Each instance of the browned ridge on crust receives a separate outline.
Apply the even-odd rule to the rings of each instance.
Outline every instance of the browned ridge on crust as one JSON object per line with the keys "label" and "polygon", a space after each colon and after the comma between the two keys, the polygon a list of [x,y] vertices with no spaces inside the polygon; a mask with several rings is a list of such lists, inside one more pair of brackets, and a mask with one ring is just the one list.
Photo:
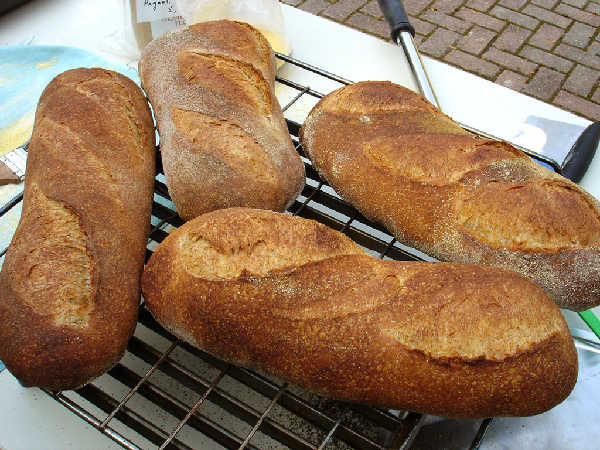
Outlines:
{"label": "browned ridge on crust", "polygon": [[150,110],[141,90],[128,78],[109,70],[81,68],[65,72],[51,81],[42,94],[38,105],[28,156],[22,215],[4,262],[0,276],[0,358],[15,377],[25,386],[36,386],[57,390],[76,388],[105,372],[119,360],[135,327],[140,296],[140,278],[143,267],[152,201],[155,154],[154,129]]}
{"label": "browned ridge on crust", "polygon": [[577,379],[577,355],[568,328],[558,308],[541,288],[521,275],[501,269],[457,263],[412,263],[379,260],[370,256],[346,236],[316,222],[269,211],[235,208],[207,213],[183,225],[164,240],[148,262],[141,281],[146,305],[158,321],[176,336],[226,361],[266,372],[320,394],[340,400],[448,416],[465,417],[520,416],[538,414],[555,406],[568,396]]}
{"label": "browned ridge on crust", "polygon": [[283,211],[293,202],[303,187],[305,181],[303,164],[292,144],[282,112],[274,93],[275,64],[273,52],[263,35],[248,24],[224,20],[196,24],[184,29],[168,33],[152,41],[144,50],[139,65],[141,80],[156,114],[162,160],[169,192],[180,216],[186,220],[216,209],[239,206]]}
{"label": "browned ridge on crust", "polygon": [[304,123],[300,134],[302,145],[319,173],[337,192],[369,218],[386,226],[398,240],[441,260],[489,265],[519,272],[539,283],[559,306],[580,311],[600,304],[600,218],[598,201],[574,183],[550,171],[507,143],[481,138],[466,131],[419,95],[401,86],[386,82],[360,82],[337,90],[323,98],[313,109]]}

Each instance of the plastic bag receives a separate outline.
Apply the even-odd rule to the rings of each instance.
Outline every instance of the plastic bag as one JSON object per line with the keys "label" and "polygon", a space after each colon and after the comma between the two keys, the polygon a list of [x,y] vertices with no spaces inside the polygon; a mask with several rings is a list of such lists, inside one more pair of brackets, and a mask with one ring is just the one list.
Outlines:
{"label": "plastic bag", "polygon": [[[261,31],[275,52],[290,55],[291,47],[286,35],[281,7],[278,0],[120,0],[120,12],[121,24],[117,31],[106,37],[102,43],[104,51],[125,60],[128,64],[137,61],[140,57],[140,52],[148,42],[172,29],[194,23],[212,20],[227,19],[243,21],[251,24]],[[284,61],[277,59],[277,63],[280,68]]]}
{"label": "plastic bag", "polygon": [[[187,24],[191,24],[206,21],[224,19],[236,20],[249,23],[255,27],[266,37],[274,51],[287,55],[291,54],[291,47],[286,35],[284,22],[281,7],[277,0],[174,0],[178,12],[184,19]],[[283,62],[278,59],[278,65]]]}
{"label": "plastic bag", "polygon": [[153,39],[174,28],[186,26],[182,16],[178,14],[175,8],[174,0],[119,0],[119,10],[115,11],[120,19],[118,29],[105,37],[101,43],[101,47],[103,51],[119,58],[127,64],[133,65],[140,58],[142,49]]}
{"label": "plastic bag", "polygon": [[151,40],[175,28],[182,26],[186,24],[182,16],[177,12],[174,0],[128,0],[130,17],[138,45],[141,49]]}

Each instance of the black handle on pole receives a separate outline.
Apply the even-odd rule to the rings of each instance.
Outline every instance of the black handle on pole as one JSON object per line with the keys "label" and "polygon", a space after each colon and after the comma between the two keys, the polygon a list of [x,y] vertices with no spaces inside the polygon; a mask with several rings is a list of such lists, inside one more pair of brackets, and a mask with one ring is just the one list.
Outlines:
{"label": "black handle on pole", "polygon": [[595,122],[590,125],[584,130],[570,150],[561,168],[561,172],[563,176],[575,182],[579,182],[585,173],[595,154],[600,138],[600,122]]}
{"label": "black handle on pole", "polygon": [[382,12],[390,26],[392,40],[395,42],[398,36],[401,32],[409,32],[414,38],[415,31],[409,21],[409,18],[401,1],[399,0],[378,0],[379,5]]}

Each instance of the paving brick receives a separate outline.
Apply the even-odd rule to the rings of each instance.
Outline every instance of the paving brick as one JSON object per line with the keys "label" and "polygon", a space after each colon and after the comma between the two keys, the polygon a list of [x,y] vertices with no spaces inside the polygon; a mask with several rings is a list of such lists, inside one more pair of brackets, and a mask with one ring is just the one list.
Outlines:
{"label": "paving brick", "polygon": [[475,23],[481,26],[491,29],[495,31],[499,31],[506,25],[503,21],[486,14],[481,13],[472,9],[463,7],[455,13],[455,16],[459,17],[464,20],[471,23]]}
{"label": "paving brick", "polygon": [[485,58],[504,67],[517,71],[527,76],[534,72],[537,67],[535,63],[531,62],[507,52],[505,52],[492,46],[483,56]]}
{"label": "paving brick", "polygon": [[577,8],[583,9],[588,1],[589,0],[561,0],[562,3],[565,3]]}
{"label": "paving brick", "polygon": [[495,83],[505,86],[516,91],[521,91],[525,85],[528,78],[524,76],[510,70],[504,70],[498,77],[495,81]]}
{"label": "paving brick", "polygon": [[346,19],[351,14],[356,10],[366,4],[368,0],[338,0],[337,2],[331,5],[322,12],[322,15],[338,20],[342,21]]}
{"label": "paving brick", "polygon": [[444,57],[444,61],[479,75],[490,78],[495,76],[500,70],[500,69],[497,65],[459,50],[453,50]]}
{"label": "paving brick", "polygon": [[594,34],[595,30],[594,27],[578,22],[574,22],[562,39],[562,42],[578,47],[582,48],[586,48]]}
{"label": "paving brick", "polygon": [[431,6],[431,8],[444,13],[450,14],[457,10],[464,2],[464,0],[435,0]]}
{"label": "paving brick", "polygon": [[561,90],[557,95],[553,102],[555,104],[561,106],[566,109],[581,115],[591,120],[596,121],[600,120],[600,105],[591,102],[564,91]]}
{"label": "paving brick", "polygon": [[410,15],[417,15],[421,13],[433,0],[404,0],[403,4],[407,13]]}
{"label": "paving brick", "polygon": [[555,8],[554,7],[559,0],[531,0],[531,3],[549,9]]}
{"label": "paving brick", "polygon": [[490,30],[475,25],[469,32],[458,41],[457,47],[469,53],[480,54],[494,37],[496,36],[496,33]]}
{"label": "paving brick", "polygon": [[473,9],[481,11],[486,11],[490,9],[496,2],[498,0],[468,0],[465,5]]}
{"label": "paving brick", "polygon": [[580,63],[600,71],[600,57],[590,54],[578,48],[574,47],[564,44],[559,44],[554,51],[555,55],[556,54]]}
{"label": "paving brick", "polygon": [[446,54],[450,50],[450,46],[456,42],[460,36],[458,33],[442,28],[437,28],[434,32],[428,39],[421,44],[420,49],[423,53],[439,58]]}
{"label": "paving brick", "polygon": [[361,12],[368,14],[377,18],[382,18],[383,16],[379,7],[377,0],[370,0],[366,5],[361,8]]}
{"label": "paving brick", "polygon": [[429,9],[419,16],[423,19],[448,29],[462,34],[466,32],[472,25],[466,21],[443,13],[438,11],[431,10]]}
{"label": "paving brick", "polygon": [[313,14],[318,14],[331,5],[331,4],[323,0],[307,0],[299,6],[299,9],[306,11]]}
{"label": "paving brick", "polygon": [[598,42],[598,39],[600,39],[600,34],[599,34],[596,39],[586,50],[587,53],[593,56],[598,55],[600,52],[600,42]]}
{"label": "paving brick", "polygon": [[420,48],[420,46],[425,39],[425,37],[421,35],[416,34],[414,37],[415,44]]}
{"label": "paving brick", "polygon": [[599,72],[581,65],[576,65],[572,72],[569,75],[562,88],[586,98],[591,93],[592,89],[600,76]]}
{"label": "paving brick", "polygon": [[531,33],[531,31],[513,24],[509,24],[504,30],[494,43],[495,46],[505,51],[514,52],[518,50]]}
{"label": "paving brick", "polygon": [[388,23],[382,20],[377,19],[359,12],[356,12],[347,19],[345,23],[350,26],[384,38],[389,38],[390,31]]}
{"label": "paving brick", "polygon": [[597,103],[600,103],[600,87],[597,87],[591,99],[593,99],[591,100]]}
{"label": "paving brick", "polygon": [[568,27],[572,23],[571,19],[539,7],[532,5],[527,5],[522,11],[523,13],[541,20],[541,21],[555,25],[564,28]]}
{"label": "paving brick", "polygon": [[519,53],[519,55],[534,62],[557,70],[564,73],[568,72],[573,66],[573,62],[569,60],[537,48],[530,46],[525,46]]}
{"label": "paving brick", "polygon": [[595,15],[590,13],[583,10],[578,9],[563,3],[559,3],[554,10],[558,13],[569,17],[577,21],[585,23],[594,27],[600,27],[600,16]]}
{"label": "paving brick", "polygon": [[427,35],[431,33],[436,27],[436,26],[428,22],[423,21],[417,18],[411,17],[410,19],[411,23],[415,29],[416,32],[421,34],[423,35]]}
{"label": "paving brick", "polygon": [[565,75],[551,69],[541,66],[532,79],[527,83],[523,89],[523,92],[543,100],[549,100],[560,88],[562,82],[565,77]]}
{"label": "paving brick", "polygon": [[535,33],[529,40],[530,44],[541,48],[547,50],[551,50],[564,33],[564,30],[558,27],[544,23],[542,23],[538,30]]}
{"label": "paving brick", "polygon": [[494,6],[491,11],[492,15],[500,19],[522,26],[529,29],[534,29],[538,26],[539,20],[529,16],[498,6]]}
{"label": "paving brick", "polygon": [[419,16],[423,19],[440,26],[456,32],[462,34],[468,31],[472,24],[466,21],[453,16],[448,15],[438,11],[434,11],[429,9]]}
{"label": "paving brick", "polygon": [[516,10],[520,10],[528,1],[529,0],[499,0],[499,4],[510,9]]}
{"label": "paving brick", "polygon": [[591,2],[589,2],[587,6],[586,5],[585,10],[593,14],[600,15],[600,4]]}

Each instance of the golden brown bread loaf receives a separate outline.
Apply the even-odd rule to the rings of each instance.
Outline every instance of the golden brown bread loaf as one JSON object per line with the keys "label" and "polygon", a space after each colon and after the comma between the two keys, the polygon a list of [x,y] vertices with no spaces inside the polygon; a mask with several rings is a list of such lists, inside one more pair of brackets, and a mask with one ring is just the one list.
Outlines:
{"label": "golden brown bread loaf", "polygon": [[38,105],[28,156],[22,215],[4,262],[0,276],[0,358],[11,372],[24,386],[38,386],[56,390],[75,388],[102,374],[119,360],[135,327],[140,296],[140,277],[143,266],[152,203],[155,154],[154,129],[150,110],[141,90],[125,76],[108,70],[83,68],[68,71],[56,77],[43,92]]}
{"label": "golden brown bread loaf", "polygon": [[275,62],[273,54],[266,39],[255,29],[247,24],[228,21],[215,21],[196,24],[184,29],[168,33],[154,40],[144,49],[139,68],[142,84],[154,109],[160,137],[160,148],[168,189],[180,216],[187,220],[209,211],[235,206],[244,206],[283,211],[292,203],[304,185],[304,166],[292,144],[282,112],[274,93]]}
{"label": "golden brown bread loaf", "polygon": [[346,236],[316,222],[274,212],[236,208],[209,213],[190,221],[167,237],[148,262],[141,281],[147,307],[164,327],[184,340],[224,360],[266,372],[333,399],[456,417],[520,416],[541,413],[567,398],[577,379],[577,354],[565,322],[556,305],[539,286],[519,274],[494,268],[456,263],[429,263],[382,261],[367,255]]}
{"label": "golden brown bread loaf", "polygon": [[301,141],[315,168],[342,197],[351,203],[367,217],[386,226],[398,240],[440,260],[484,264],[516,271],[538,282],[559,306],[575,310],[585,310],[600,303],[600,219],[598,201],[575,184],[543,167],[507,143],[481,138],[469,133],[417,94],[403,87],[387,82],[362,82],[342,88],[324,97],[312,110],[301,129]]}

